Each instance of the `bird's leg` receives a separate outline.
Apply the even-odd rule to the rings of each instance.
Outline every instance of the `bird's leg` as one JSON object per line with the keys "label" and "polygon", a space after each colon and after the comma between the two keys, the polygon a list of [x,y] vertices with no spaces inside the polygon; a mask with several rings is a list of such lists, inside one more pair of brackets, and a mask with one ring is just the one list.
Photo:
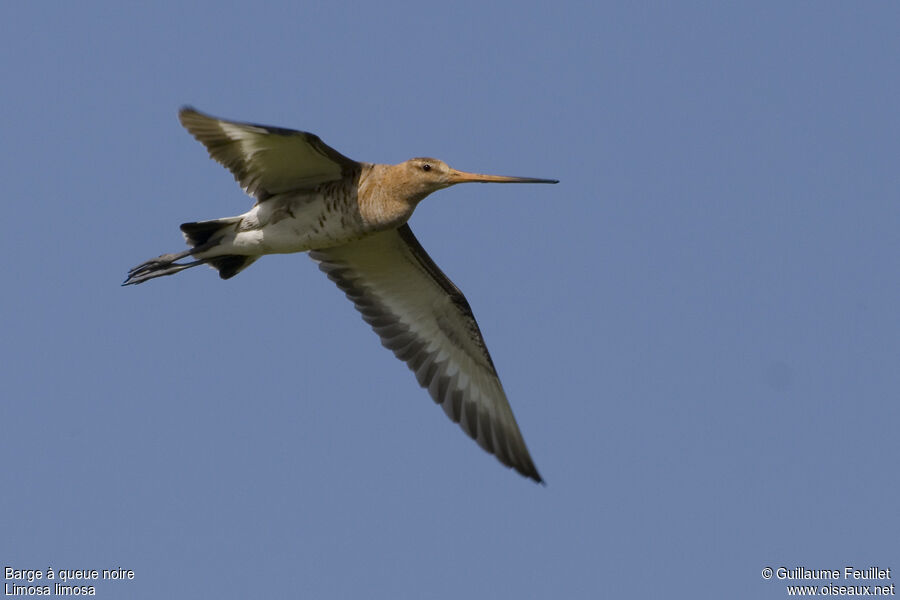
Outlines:
{"label": "bird's leg", "polygon": [[176,261],[191,255],[195,249],[191,249],[178,253],[174,253],[164,254],[140,264],[129,270],[128,274],[129,278],[133,278],[143,273],[151,271],[170,265]]}
{"label": "bird's leg", "polygon": [[174,253],[164,254],[140,264],[131,269],[128,273],[129,280],[137,277],[145,273],[162,269],[169,266],[176,267],[182,266],[187,267],[199,264],[204,261],[196,261],[180,265],[174,264],[176,261],[189,256],[193,256],[200,252],[208,249],[216,244],[212,242],[208,242],[194,247],[179,253]]}

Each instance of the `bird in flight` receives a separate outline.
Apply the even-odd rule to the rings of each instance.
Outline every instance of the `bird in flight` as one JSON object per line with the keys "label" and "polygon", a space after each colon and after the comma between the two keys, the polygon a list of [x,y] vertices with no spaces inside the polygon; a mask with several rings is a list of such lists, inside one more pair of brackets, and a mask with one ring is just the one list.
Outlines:
{"label": "bird in flight", "polygon": [[265,254],[306,252],[344,293],[395,356],[406,363],[447,416],[503,464],[536,481],[542,482],[525,444],[480,331],[467,300],[422,248],[407,223],[419,202],[433,192],[464,182],[520,183],[557,183],[558,180],[475,174],[459,171],[434,158],[414,158],[396,165],[357,162],[332,149],[313,133],[218,119],[186,106],[178,113],[181,124],[206,147],[211,157],[229,170],[246,193],[257,200],[249,211],[238,216],[181,224],[181,230],[190,248],[182,252],[162,255],[131,268],[123,285],[137,284],[203,264],[216,268],[222,279],[230,279]]}

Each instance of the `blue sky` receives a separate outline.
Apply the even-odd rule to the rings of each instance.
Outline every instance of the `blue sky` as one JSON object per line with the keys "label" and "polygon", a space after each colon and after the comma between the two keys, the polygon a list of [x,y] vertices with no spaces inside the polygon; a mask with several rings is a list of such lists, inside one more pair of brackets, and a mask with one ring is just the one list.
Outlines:
{"label": "blue sky", "polygon": [[[364,6],[287,2],[235,7],[202,3],[5,3],[0,10],[4,203],[2,325],[0,561],[15,568],[133,569],[135,581],[98,583],[102,598],[411,598],[786,597],[785,582],[762,580],[763,567],[843,568],[848,565],[900,568],[897,465],[900,338],[900,9],[896,3],[374,3]],[[176,110],[187,103],[216,115],[312,131],[351,158],[381,163],[433,155],[462,170],[561,179],[557,186],[458,186],[422,202],[410,224],[425,248],[470,299],[530,450],[549,486],[542,488],[502,467],[451,424],[308,257],[268,256],[231,281],[202,268],[133,288],[119,288],[128,268],[154,255],[183,248],[179,223],[240,214],[252,203],[177,122]]]}

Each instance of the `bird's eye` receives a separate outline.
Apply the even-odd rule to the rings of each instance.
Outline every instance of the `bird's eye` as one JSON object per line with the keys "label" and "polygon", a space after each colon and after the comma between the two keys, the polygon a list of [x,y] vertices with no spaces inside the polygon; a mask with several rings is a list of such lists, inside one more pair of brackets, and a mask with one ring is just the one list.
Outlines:
{"label": "bird's eye", "polygon": [[424,171],[429,171],[432,169],[432,165],[428,163],[426,163],[422,165],[423,172]]}

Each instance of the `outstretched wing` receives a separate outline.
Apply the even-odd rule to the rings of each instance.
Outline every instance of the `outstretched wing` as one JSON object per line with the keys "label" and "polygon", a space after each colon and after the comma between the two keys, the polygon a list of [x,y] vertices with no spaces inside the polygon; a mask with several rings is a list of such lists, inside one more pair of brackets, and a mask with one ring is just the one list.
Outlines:
{"label": "outstretched wing", "polygon": [[493,454],[505,465],[538,482],[543,481],[531,459],[469,304],[460,291],[433,262],[418,242],[406,224],[398,229],[380,233],[345,245],[310,252],[310,256],[319,263],[319,268],[342,289],[388,348],[414,371],[420,385],[427,388],[435,402],[441,404],[446,414],[484,449]]}
{"label": "outstretched wing", "polygon": [[302,131],[229,121],[215,118],[197,111],[191,107],[184,107],[179,112],[180,122],[195,138],[206,146],[212,158],[230,170],[244,190],[259,201],[282,192],[313,187],[325,182],[336,180],[360,168],[359,164],[326,145],[318,136]]}

